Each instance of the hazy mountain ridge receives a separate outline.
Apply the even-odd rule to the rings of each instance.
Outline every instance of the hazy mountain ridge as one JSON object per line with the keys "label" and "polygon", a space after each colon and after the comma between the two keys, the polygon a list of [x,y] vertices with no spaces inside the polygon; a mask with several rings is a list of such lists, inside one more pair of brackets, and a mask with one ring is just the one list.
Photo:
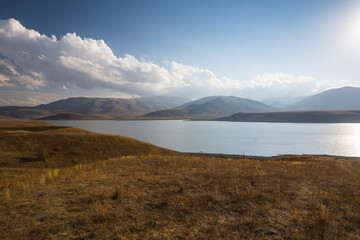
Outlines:
{"label": "hazy mountain ridge", "polygon": [[220,96],[208,96],[210,97],[205,97],[192,101],[186,103],[182,105],[176,107],[173,109],[182,109],[187,107],[191,105],[198,104],[203,104],[215,99],[219,97],[222,97]]}
{"label": "hazy mountain ridge", "polygon": [[235,97],[231,96],[212,96],[196,100],[170,110],[162,110],[153,112],[143,115],[145,117],[154,118],[158,117],[162,118],[166,117],[170,118],[175,117],[175,118],[184,117],[217,117],[224,116],[232,114],[239,112],[268,112],[275,111],[276,109],[260,102],[248,99]]}
{"label": "hazy mountain ridge", "polygon": [[278,108],[282,108],[288,105],[296,103],[308,97],[309,96],[301,96],[297,97],[274,97],[268,98],[264,100],[260,101],[270,106]]}
{"label": "hazy mountain ridge", "polygon": [[[36,119],[71,120],[80,119],[184,119],[188,118],[195,119],[212,119],[229,116],[238,113],[256,113],[279,112],[287,112],[290,116],[294,116],[292,112],[297,112],[316,111],[332,112],[347,111],[360,111],[360,88],[354,87],[342,87],[344,88],[333,89],[308,97],[297,102],[280,108],[276,108],[257,101],[231,96],[211,96],[188,102],[186,99],[162,96],[132,99],[110,98],[95,98],[77,97],[65,99],[33,107],[8,106],[0,107],[0,115],[3,118]],[[269,118],[277,115],[267,114],[263,119],[274,121]],[[282,99],[285,101],[294,101],[297,97]],[[328,115],[333,119],[335,115]],[[338,112],[335,119],[339,118]],[[260,119],[259,114],[256,119]],[[318,121],[315,116],[314,121]],[[343,116],[350,116],[346,114]]]}
{"label": "hazy mountain ridge", "polygon": [[284,109],[291,111],[339,111],[356,110],[360,110],[360,88],[354,87],[341,87],[343,88],[332,89],[325,91],[309,97],[293,104],[287,105]]}

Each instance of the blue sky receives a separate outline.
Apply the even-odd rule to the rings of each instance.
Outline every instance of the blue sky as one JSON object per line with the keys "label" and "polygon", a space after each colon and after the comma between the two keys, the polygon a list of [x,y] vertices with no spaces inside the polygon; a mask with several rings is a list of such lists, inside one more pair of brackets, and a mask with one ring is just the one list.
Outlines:
{"label": "blue sky", "polygon": [[[357,84],[359,73],[355,64],[360,60],[356,36],[349,35],[354,46],[347,48],[341,47],[350,45],[341,37],[346,34],[341,30],[350,28],[349,32],[356,32],[360,25],[350,17],[360,11],[359,1],[343,0],[294,1],[290,0],[205,1],[11,1],[0,1],[0,16],[3,33],[0,37],[0,105],[19,104],[26,102],[26,98],[37,99],[39,103],[70,96],[131,97],[157,95],[169,95],[195,98],[211,95],[233,95],[261,100],[270,97],[284,97],[308,95],[330,88]],[[31,29],[46,36],[48,40],[30,36],[25,32]],[[57,38],[50,43],[52,34]],[[77,34],[63,38],[69,33]],[[25,27],[20,32],[19,26]]]}

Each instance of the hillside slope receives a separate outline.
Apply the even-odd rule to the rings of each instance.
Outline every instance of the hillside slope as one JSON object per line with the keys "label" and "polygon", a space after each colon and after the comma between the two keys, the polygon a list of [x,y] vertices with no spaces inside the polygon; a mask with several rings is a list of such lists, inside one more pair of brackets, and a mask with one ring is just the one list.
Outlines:
{"label": "hillside slope", "polygon": [[159,97],[153,97],[132,99],[110,98],[90,98],[82,97],[70,98],[57,101],[48,104],[44,104],[33,107],[18,107],[16,106],[0,107],[0,115],[16,118],[31,119],[35,119],[61,113],[73,113],[87,115],[97,115],[106,118],[112,118],[117,117],[117,118],[141,115],[145,113],[162,109],[169,109],[182,104],[188,100],[172,97]]}
{"label": "hillside slope", "polygon": [[165,117],[171,118],[188,117],[217,117],[224,116],[232,114],[239,112],[268,112],[275,111],[276,109],[260,102],[254,101],[249,99],[241,98],[230,96],[220,96],[216,97],[208,97],[197,100],[175,108],[176,109],[156,111],[144,115],[142,116],[150,118]]}
{"label": "hillside slope", "polygon": [[45,120],[43,121],[50,120],[113,120],[115,116],[111,115],[101,114],[91,114],[71,113],[56,113],[58,114],[51,115],[44,117],[37,118],[36,120]]}
{"label": "hillside slope", "polygon": [[308,97],[309,96],[300,96],[298,97],[273,97],[262,100],[263,103],[273,107],[279,108],[283,108],[285,106],[296,103]]}
{"label": "hillside slope", "polygon": [[[320,156],[279,156],[267,160],[239,158],[234,159],[229,156],[219,158],[181,154],[171,155],[172,152],[131,139],[108,135],[95,134],[78,129],[60,127],[41,122],[9,122],[1,125],[0,142],[0,239],[32,239],[36,240],[59,239],[179,239],[290,239],[302,240],[314,239],[359,239],[360,201],[360,161]],[[32,156],[40,145],[49,153],[58,153],[43,162]],[[14,159],[4,162],[3,156]],[[22,156],[21,161],[15,158]]]}
{"label": "hillside slope", "polygon": [[341,87],[343,88],[332,89],[312,96],[293,104],[286,106],[285,108],[290,111],[327,111],[356,110],[360,110],[360,88],[354,87]]}
{"label": "hillside slope", "polygon": [[[13,121],[8,122],[2,121],[0,127],[0,166],[6,166],[17,165],[21,163],[25,165],[50,165],[61,166],[72,165],[77,163],[97,161],[115,157],[134,155],[153,154],[175,154],[176,152],[165,149],[127,137],[94,133],[71,127],[61,127],[49,123],[38,121],[35,122],[31,121],[27,122]],[[46,162],[41,161],[39,158],[40,153],[46,157]]]}

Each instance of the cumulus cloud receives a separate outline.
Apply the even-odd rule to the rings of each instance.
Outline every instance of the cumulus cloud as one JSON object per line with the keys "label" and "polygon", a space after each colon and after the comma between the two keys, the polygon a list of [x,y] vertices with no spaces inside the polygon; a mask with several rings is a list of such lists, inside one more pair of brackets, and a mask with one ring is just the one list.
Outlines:
{"label": "cumulus cloud", "polygon": [[3,59],[0,59],[0,87],[14,87],[15,85],[14,81],[26,86],[26,87],[30,89],[34,89],[45,85],[45,82],[42,73],[33,71],[30,70],[27,74],[23,74],[19,72],[15,65],[10,62]]}
{"label": "cumulus cloud", "polygon": [[247,81],[236,81],[224,77],[219,78],[212,71],[175,62],[167,62],[162,65],[137,59],[133,56],[127,55],[120,57],[115,56],[109,46],[102,40],[97,40],[89,38],[82,38],[74,33],[69,33],[59,39],[54,36],[49,37],[31,29],[27,29],[18,21],[14,19],[0,20],[0,87],[13,87],[21,85],[29,89],[37,89],[52,84],[58,84],[59,88],[66,90],[70,85],[85,89],[108,89],[138,96],[159,95],[163,94],[191,97],[200,97],[206,95],[246,95],[254,89],[271,89],[276,88],[283,89],[290,86],[306,86],[315,89],[317,80],[309,76],[294,76],[290,74],[280,73],[259,75]]}
{"label": "cumulus cloud", "polygon": [[41,104],[47,103],[58,100],[64,98],[64,96],[57,94],[48,93],[44,93],[32,91],[23,91],[5,90],[1,90],[0,88],[0,106],[18,105],[21,106],[33,106]]}

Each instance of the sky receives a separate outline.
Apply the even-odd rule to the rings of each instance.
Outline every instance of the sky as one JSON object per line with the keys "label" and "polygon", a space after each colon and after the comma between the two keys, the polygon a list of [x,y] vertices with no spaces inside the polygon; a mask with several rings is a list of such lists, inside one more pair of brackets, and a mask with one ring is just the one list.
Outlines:
{"label": "sky", "polygon": [[312,95],[328,89],[346,86],[360,86],[360,0],[246,0],[228,1],[146,0],[110,1],[78,0],[66,1],[0,0],[0,105],[36,105],[74,96],[131,98],[162,95],[194,99],[214,95],[230,95],[258,100]]}

